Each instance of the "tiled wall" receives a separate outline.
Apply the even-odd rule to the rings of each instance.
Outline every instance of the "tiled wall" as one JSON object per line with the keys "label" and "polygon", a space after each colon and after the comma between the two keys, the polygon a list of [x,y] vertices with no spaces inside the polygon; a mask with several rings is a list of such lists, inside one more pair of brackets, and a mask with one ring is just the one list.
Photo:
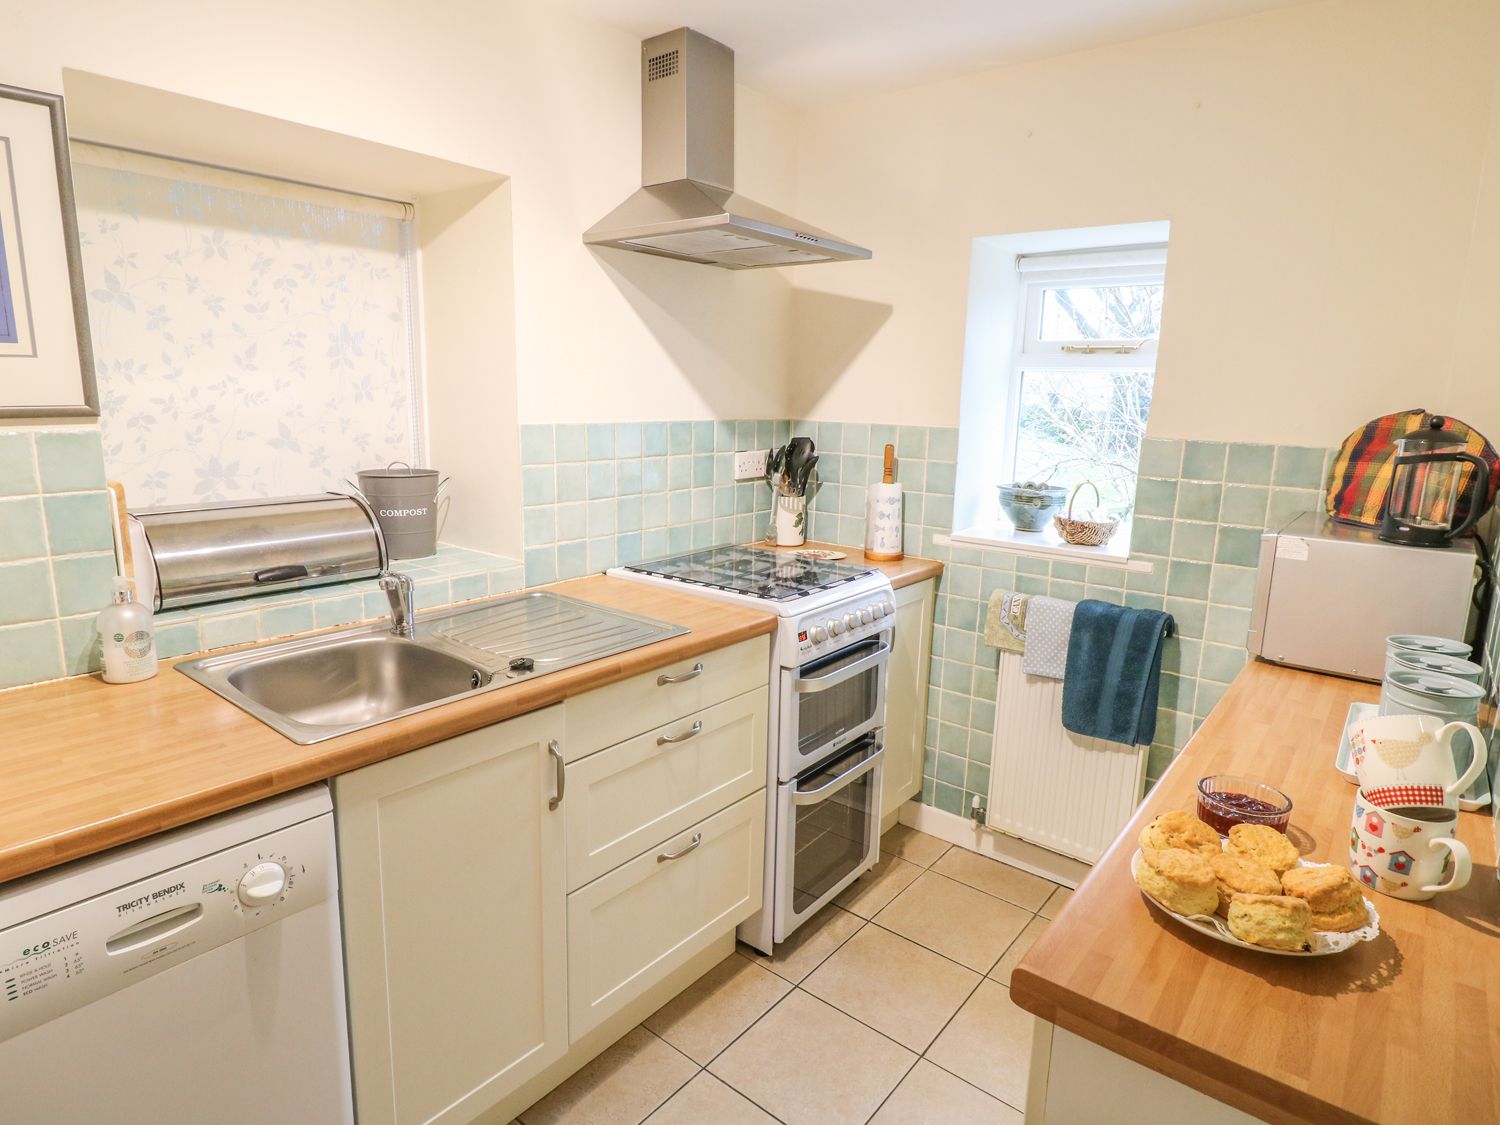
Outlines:
{"label": "tiled wall", "polygon": [[1179,633],[1166,645],[1157,736],[1149,757],[1148,777],[1157,778],[1243,665],[1260,532],[1295,513],[1319,507],[1328,450],[1302,447],[1149,440],[1144,450],[1131,557],[1151,562],[1150,573],[973,548],[937,546],[932,538],[951,532],[957,442],[955,429],[794,422],[792,432],[812,435],[818,446],[822,484],[812,497],[814,535],[851,544],[862,542],[864,487],[880,475],[883,445],[898,444],[898,478],[905,487],[905,550],[947,563],[936,608],[923,801],[956,814],[966,809],[973,794],[987,795],[995,714],[997,653],[981,641],[985,606],[994,589],[1011,589],[1075,600],[1087,598],[1165,610],[1175,617]]}
{"label": "tiled wall", "polygon": [[94,646],[93,623],[96,612],[107,603],[116,571],[107,492],[97,430],[38,430],[0,432],[0,689],[88,671]]}
{"label": "tiled wall", "polygon": [[620,424],[529,424],[522,427],[523,509],[526,583],[532,585],[601,571],[612,566],[713,545],[754,540],[766,534],[771,496],[764,481],[734,482],[733,452],[783,445],[791,432],[787,421],[746,420],[709,422],[669,421]]}
{"label": "tiled wall", "polygon": [[[374,578],[281,594],[263,595],[163,612],[154,617],[159,656],[172,657],[383,618],[389,614],[389,602]],[[416,607],[421,610],[512,592],[523,587],[524,579],[520,563],[485,553],[441,544],[436,555],[422,559],[393,561],[390,569],[408,574],[414,579]]]}
{"label": "tiled wall", "polygon": [[[0,689],[97,671],[100,658],[94,628],[96,614],[109,602],[116,566],[99,431],[91,429],[0,432]],[[371,580],[279,595],[262,595],[156,615],[158,653],[170,657],[382,617],[389,611],[385,596]],[[524,584],[519,562],[461,548],[442,546],[434,557],[394,564],[415,578],[417,605],[423,609],[517,590]]]}

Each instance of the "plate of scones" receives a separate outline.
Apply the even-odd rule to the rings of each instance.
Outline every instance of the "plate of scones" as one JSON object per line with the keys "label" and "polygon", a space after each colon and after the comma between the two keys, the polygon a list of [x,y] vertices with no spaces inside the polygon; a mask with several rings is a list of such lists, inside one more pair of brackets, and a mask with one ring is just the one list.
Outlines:
{"label": "plate of scones", "polygon": [[1379,936],[1379,914],[1346,867],[1305,861],[1284,834],[1264,824],[1236,824],[1225,838],[1191,813],[1170,810],[1143,827],[1131,863],[1132,876],[1147,900],[1182,924],[1230,945],[1286,956],[1319,956],[1340,952]]}

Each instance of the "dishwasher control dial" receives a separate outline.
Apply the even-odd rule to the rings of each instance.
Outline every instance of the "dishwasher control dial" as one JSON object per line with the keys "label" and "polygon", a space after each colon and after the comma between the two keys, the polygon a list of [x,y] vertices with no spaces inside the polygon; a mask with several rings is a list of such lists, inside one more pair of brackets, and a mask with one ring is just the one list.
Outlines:
{"label": "dishwasher control dial", "polygon": [[279,897],[287,886],[287,870],[278,862],[266,861],[254,865],[241,876],[237,888],[237,896],[241,904],[247,908],[257,908],[267,905]]}

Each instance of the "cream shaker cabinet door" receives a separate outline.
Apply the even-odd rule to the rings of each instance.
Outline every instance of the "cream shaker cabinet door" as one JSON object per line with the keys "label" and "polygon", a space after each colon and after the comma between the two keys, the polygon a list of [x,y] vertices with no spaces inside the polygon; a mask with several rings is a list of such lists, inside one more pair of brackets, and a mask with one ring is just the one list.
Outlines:
{"label": "cream shaker cabinet door", "polygon": [[550,808],[560,771],[563,707],[555,706],[383,761],[336,778],[333,786],[340,862],[356,1104],[362,1124],[471,1120],[563,1054],[568,1046],[563,808]]}
{"label": "cream shaker cabinet door", "polygon": [[895,590],[896,628],[888,681],[885,767],[883,780],[882,817],[887,817],[907,800],[921,792],[936,580],[931,579]]}

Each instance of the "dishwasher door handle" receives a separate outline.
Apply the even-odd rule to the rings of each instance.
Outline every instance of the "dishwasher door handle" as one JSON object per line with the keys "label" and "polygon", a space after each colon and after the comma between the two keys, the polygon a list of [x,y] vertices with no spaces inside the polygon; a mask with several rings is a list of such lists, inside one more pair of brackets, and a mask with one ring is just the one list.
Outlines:
{"label": "dishwasher door handle", "polygon": [[126,953],[164,939],[180,932],[197,923],[204,916],[202,903],[193,903],[174,908],[137,922],[116,933],[104,942],[106,953],[111,956]]}

